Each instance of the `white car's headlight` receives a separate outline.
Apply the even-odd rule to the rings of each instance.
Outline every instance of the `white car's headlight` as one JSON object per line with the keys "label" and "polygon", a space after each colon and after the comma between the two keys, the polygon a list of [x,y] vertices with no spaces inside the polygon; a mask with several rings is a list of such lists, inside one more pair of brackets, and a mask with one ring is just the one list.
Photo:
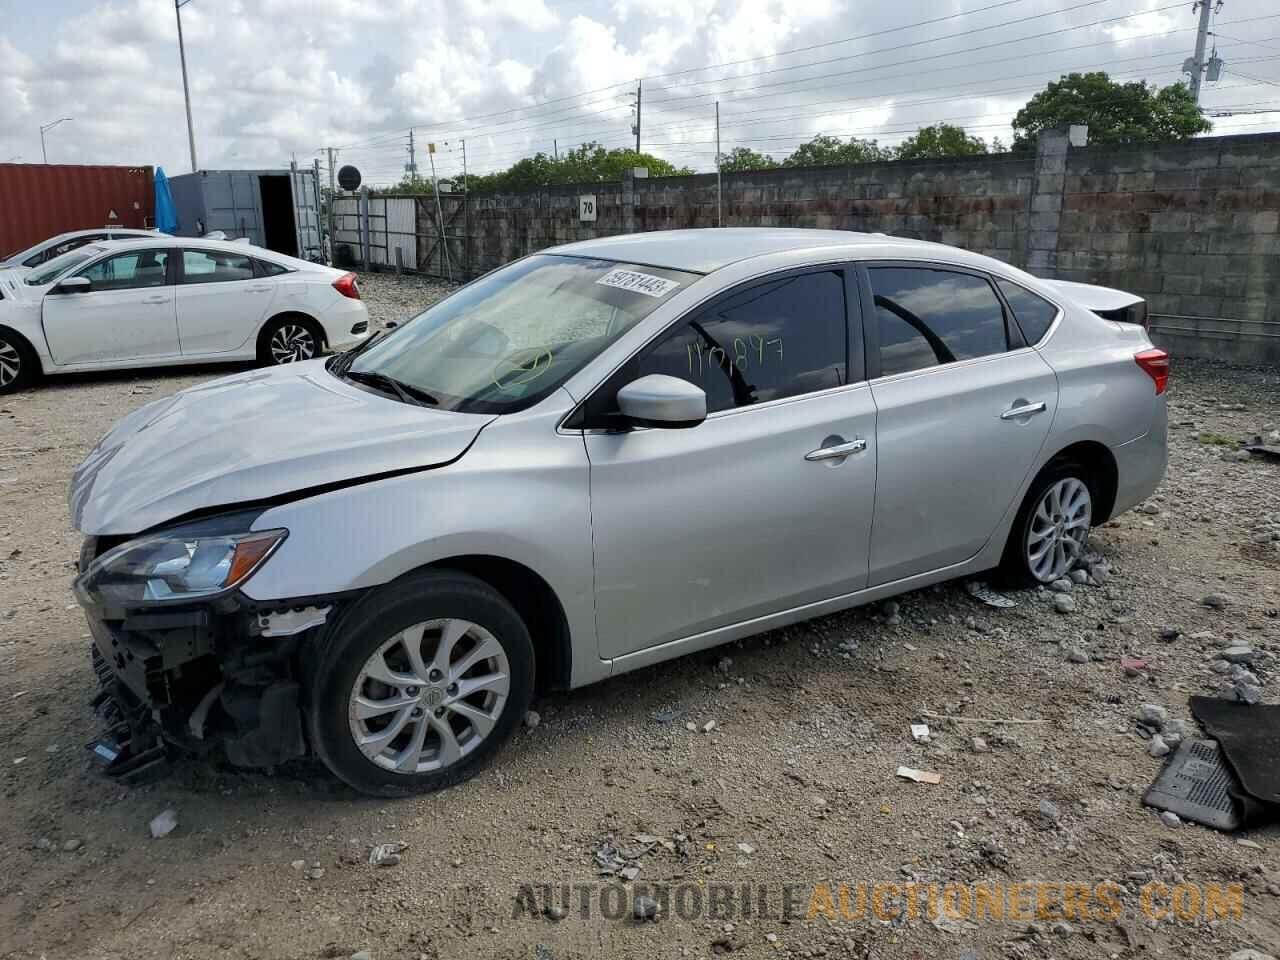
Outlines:
{"label": "white car's headlight", "polygon": [[208,598],[233,590],[253,574],[287,536],[288,530],[282,529],[236,533],[189,528],[152,535],[127,542],[97,557],[75,582],[75,590],[82,601],[91,605],[125,606],[186,601]]}

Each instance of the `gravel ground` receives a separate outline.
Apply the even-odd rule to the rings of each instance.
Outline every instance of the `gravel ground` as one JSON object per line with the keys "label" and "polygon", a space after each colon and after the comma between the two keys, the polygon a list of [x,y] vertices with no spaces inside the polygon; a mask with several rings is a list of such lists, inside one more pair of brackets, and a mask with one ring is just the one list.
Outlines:
{"label": "gravel ground", "polygon": [[[1171,458],[1167,483],[1147,505],[1094,531],[1093,544],[1111,571],[1102,585],[1073,585],[1073,613],[1056,613],[1049,592],[1019,592],[1015,609],[989,609],[952,583],[669,663],[536,704],[540,721],[521,730],[493,767],[462,788],[397,802],[360,799],[305,762],[268,774],[179,761],[147,785],[127,787],[96,775],[82,747],[94,733],[86,628],[67,588],[79,541],[68,522],[64,492],[72,468],[113,421],[143,402],[224,372],[215,368],[57,380],[0,402],[0,916],[2,958],[301,958],[574,957],[1077,957],[1224,958],[1250,947],[1274,954],[1280,944],[1280,829],[1227,835],[1190,825],[1167,827],[1140,799],[1159,767],[1135,722],[1144,703],[1186,719],[1188,695],[1256,684],[1265,700],[1280,699],[1280,619],[1280,464],[1237,460],[1231,441],[1280,424],[1280,374],[1177,363],[1171,390]],[[1071,882],[1120,884],[1118,921],[803,919],[813,883]],[[591,916],[579,914],[581,890],[559,886],[599,883],[667,884],[694,891],[756,883],[768,916],[662,914],[654,923],[618,919],[614,896],[590,894]],[[1245,885],[1240,920],[1144,919],[1137,891],[1147,882]],[[403,318],[441,292],[440,285],[375,275],[362,286],[376,320]],[[929,713],[1046,723],[931,722],[931,742],[914,743],[908,725]],[[1225,645],[1252,647],[1252,677],[1216,672]],[[397,866],[369,866],[371,844],[406,842]],[[148,837],[148,822],[172,808],[179,826],[162,840]],[[895,778],[898,764],[941,773],[938,785]],[[796,884],[800,918],[779,918],[782,886]],[[533,891],[540,917],[517,910],[521,884],[551,884]],[[1148,662],[1126,676],[1121,656]]]}

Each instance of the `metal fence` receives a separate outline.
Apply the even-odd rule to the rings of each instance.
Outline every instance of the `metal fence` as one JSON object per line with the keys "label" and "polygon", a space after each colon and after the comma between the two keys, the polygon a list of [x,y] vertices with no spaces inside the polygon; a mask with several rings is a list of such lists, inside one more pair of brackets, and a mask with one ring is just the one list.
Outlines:
{"label": "metal fence", "polygon": [[333,200],[332,251],[336,264],[371,269],[405,270],[456,281],[470,278],[467,197],[462,194],[440,194],[438,210],[435,196],[371,196],[363,192],[356,195],[340,196]]}

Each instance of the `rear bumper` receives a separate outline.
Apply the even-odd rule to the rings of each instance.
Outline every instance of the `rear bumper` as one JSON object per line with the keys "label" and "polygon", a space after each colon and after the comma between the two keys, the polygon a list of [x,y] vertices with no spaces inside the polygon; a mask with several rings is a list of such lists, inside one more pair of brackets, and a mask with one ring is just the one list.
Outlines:
{"label": "rear bumper", "polygon": [[371,325],[367,308],[362,301],[340,296],[335,304],[317,318],[324,328],[328,348],[334,352],[342,352],[352,348],[369,337]]}
{"label": "rear bumper", "polygon": [[1111,512],[1112,518],[1130,509],[1149,497],[1157,490],[1164,478],[1168,460],[1167,429],[1167,408],[1165,403],[1161,402],[1151,429],[1144,435],[1112,448],[1112,452],[1116,460],[1118,476],[1116,501]]}

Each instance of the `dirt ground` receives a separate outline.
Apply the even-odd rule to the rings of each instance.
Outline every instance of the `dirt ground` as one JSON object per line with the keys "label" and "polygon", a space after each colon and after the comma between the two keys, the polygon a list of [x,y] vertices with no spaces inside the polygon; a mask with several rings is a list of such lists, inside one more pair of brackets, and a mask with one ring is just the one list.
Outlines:
{"label": "dirt ground", "polygon": [[[1057,614],[1047,592],[1018,592],[1013,610],[981,606],[956,583],[899,597],[900,610],[880,605],[811,622],[536,703],[541,722],[521,730],[492,767],[462,788],[402,801],[371,801],[350,793],[309,762],[267,774],[179,761],[149,784],[127,787],[98,775],[83,746],[94,735],[87,629],[68,588],[80,540],[69,524],[64,494],[71,470],[113,421],[144,402],[227,371],[207,368],[61,379],[0,402],[0,958],[100,958],[387,958],[766,957],[982,958],[1226,957],[1245,948],[1280,953],[1280,827],[1227,835],[1189,824],[1169,828],[1140,799],[1159,767],[1134,723],[1141,703],[1163,704],[1174,718],[1188,718],[1187,698],[1230,683],[1211,666],[1221,646],[1248,642],[1266,701],[1280,697],[1280,618],[1280,464],[1237,460],[1230,441],[1280,425],[1280,372],[1177,363],[1171,388],[1171,459],[1165,487],[1145,506],[1094,531],[1093,545],[1112,565],[1105,584],[1074,587],[1075,612]],[[817,884],[1097,884],[1116,883],[1119,917],[1046,919],[898,918],[806,916]],[[1240,918],[1147,917],[1139,891],[1148,883],[1244,886]],[[440,291],[432,284],[375,276],[363,286],[376,318],[402,317]],[[678,892],[654,923],[632,920],[632,893],[647,884]],[[932,742],[914,743],[908,725],[929,713],[1044,723],[930,721]],[[371,844],[407,842],[398,866],[369,866]],[[165,839],[150,839],[148,821],[172,807],[180,825]],[[894,777],[899,764],[941,773],[936,786]],[[1148,668],[1126,677],[1120,656],[1146,659]],[[791,889],[793,916],[781,916],[783,889]],[[1226,596],[1221,610],[1200,602],[1209,593]]]}

